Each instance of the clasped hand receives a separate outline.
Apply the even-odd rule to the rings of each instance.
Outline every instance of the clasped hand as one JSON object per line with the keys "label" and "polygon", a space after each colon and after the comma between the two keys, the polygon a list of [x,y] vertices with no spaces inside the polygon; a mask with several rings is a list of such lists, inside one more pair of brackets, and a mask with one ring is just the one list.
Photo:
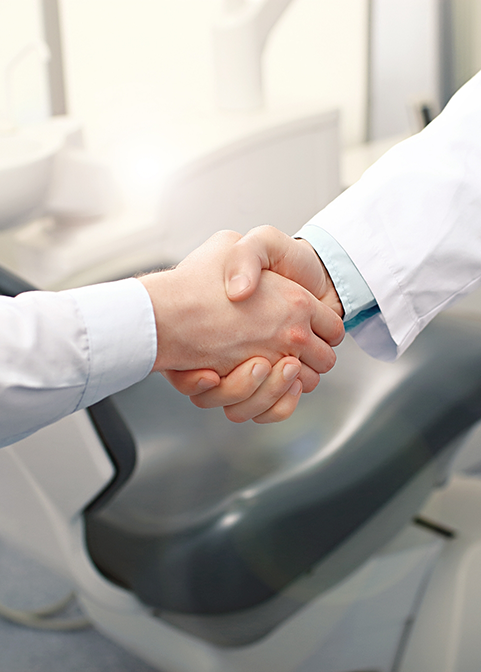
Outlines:
{"label": "clasped hand", "polygon": [[271,227],[258,227],[244,237],[232,231],[219,231],[172,270],[140,278],[152,298],[157,328],[158,350],[154,370],[159,371],[183,394],[188,394],[195,405],[202,408],[222,406],[227,417],[236,423],[251,419],[259,423],[279,421],[288,418],[296,407],[302,392],[311,392],[319,382],[319,374],[329,371],[335,363],[334,347],[340,343],[344,335],[341,304],[324,266],[313,249],[306,241],[293,239]]}

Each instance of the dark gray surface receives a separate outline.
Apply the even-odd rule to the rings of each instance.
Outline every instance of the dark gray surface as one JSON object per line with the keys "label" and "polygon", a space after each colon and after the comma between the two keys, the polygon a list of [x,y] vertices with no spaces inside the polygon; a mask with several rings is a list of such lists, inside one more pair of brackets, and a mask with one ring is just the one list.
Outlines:
{"label": "dark gray surface", "polygon": [[[59,632],[39,631],[12,624],[0,618],[0,672],[155,672],[152,668],[108,640],[92,628],[73,632]],[[10,607],[20,609],[35,609],[59,600],[69,591],[68,583],[29,558],[8,546],[0,539],[0,602]],[[66,612],[67,616],[81,615],[74,605]]]}
{"label": "dark gray surface", "polygon": [[[172,389],[160,375],[154,375],[115,396],[115,402],[137,445],[137,466],[129,482],[102,508],[86,515],[87,542],[92,559],[106,576],[131,589],[144,603],[155,608],[180,627],[179,614],[196,624],[202,619],[203,638],[218,642],[220,628],[230,639],[222,644],[250,643],[277,625],[300,605],[295,599],[288,608],[269,610],[269,624],[256,611],[248,618],[249,628],[240,627],[238,615],[261,608],[307,574],[313,586],[302,594],[312,597],[332,587],[376,551],[417,513],[423,501],[442,479],[455,440],[481,418],[481,325],[441,316],[423,332],[403,357],[391,364],[371,359],[348,338],[339,348],[337,366],[323,378],[317,390],[303,398],[293,418],[277,426],[235,425],[226,421],[221,411],[201,411]],[[372,535],[364,532],[373,518],[392,505],[393,509]],[[399,507],[397,499],[412,485],[414,489]],[[312,579],[314,567],[323,581]]]}

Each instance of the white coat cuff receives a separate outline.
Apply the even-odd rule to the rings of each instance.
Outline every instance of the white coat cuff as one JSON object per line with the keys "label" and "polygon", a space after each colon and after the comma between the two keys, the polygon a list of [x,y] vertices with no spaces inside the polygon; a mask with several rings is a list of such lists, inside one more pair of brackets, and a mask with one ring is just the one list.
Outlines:
{"label": "white coat cuff", "polygon": [[320,257],[330,276],[344,309],[344,321],[346,325],[354,318],[376,306],[376,301],[369,287],[361,274],[347,253],[331,234],[321,227],[308,223],[301,228],[299,232],[295,234],[294,238],[302,238],[308,241]]}

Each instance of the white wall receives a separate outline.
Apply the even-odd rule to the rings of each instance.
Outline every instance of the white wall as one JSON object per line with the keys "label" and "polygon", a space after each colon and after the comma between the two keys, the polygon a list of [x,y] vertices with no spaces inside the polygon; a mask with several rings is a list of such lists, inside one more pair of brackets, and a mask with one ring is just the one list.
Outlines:
{"label": "white wall", "polygon": [[[196,109],[200,114],[208,114],[214,103],[210,29],[218,8],[218,0],[59,0],[65,49],[68,103],[71,112],[84,122],[88,137],[94,146],[109,143],[128,129],[137,126],[147,130],[156,126],[161,119],[182,116],[186,110]],[[271,35],[265,54],[266,94],[270,103],[275,105],[313,102],[326,109],[336,107],[342,110],[342,134],[345,145],[363,140],[365,123],[367,0],[293,0]],[[13,54],[28,42],[42,36],[40,0],[0,0],[0,73]],[[14,82],[14,106],[16,119],[22,123],[40,120],[49,113],[45,70],[31,54],[16,71]],[[4,106],[4,91],[0,83],[0,111]]]}
{"label": "white wall", "polygon": [[[213,74],[211,64],[210,27],[217,11],[218,0],[60,0],[67,66],[68,100],[71,112],[83,120],[93,145],[110,141],[130,127],[153,128],[162,118],[177,117],[192,109],[207,115],[213,104]],[[273,32],[265,53],[266,93],[270,103],[313,101],[326,108],[339,107],[342,113],[342,138],[345,145],[354,144],[364,139],[367,78],[367,0],[293,0]],[[433,43],[433,33],[426,20],[436,0],[373,0],[383,14],[373,18],[386,26],[375,38],[374,51],[377,56],[377,72],[387,111],[382,115],[390,124],[372,135],[378,137],[407,128],[408,118],[405,106],[399,105],[400,85],[399,62],[410,65],[414,75],[413,96],[433,95],[434,61],[423,55]],[[24,45],[42,35],[39,0],[1,0],[0,5],[0,73],[12,56]],[[453,0],[456,32],[456,80],[459,85],[481,67],[481,0]],[[49,113],[45,70],[31,54],[15,72],[13,91],[14,113],[17,121],[24,123],[40,120]],[[403,28],[397,15],[400,6],[406,17],[415,10],[423,19],[414,22],[408,18]],[[5,104],[3,77],[0,81],[0,116]],[[411,46],[424,30],[426,37],[414,51]],[[392,53],[406,53],[406,57],[393,64]],[[423,58],[427,66],[417,67]]]}
{"label": "white wall", "polygon": [[337,107],[341,109],[343,138],[344,144],[355,144],[362,141],[365,135],[366,115],[368,34],[368,0],[295,0],[280,20],[266,49],[265,75],[268,96],[275,101],[287,98],[305,100],[316,100],[327,108]]}
{"label": "white wall", "polygon": [[[217,10],[217,0],[62,0],[61,5],[64,30],[68,83],[68,101],[71,112],[85,122],[91,142],[95,144],[120,135],[129,127],[153,128],[165,118],[182,115],[187,108],[207,115],[214,104],[214,88],[211,58],[210,29]],[[276,105],[280,102],[315,101],[323,108],[339,107],[342,111],[344,143],[351,144],[362,140],[365,127],[367,0],[294,0],[272,34],[265,53],[266,88],[268,99]]]}
{"label": "white wall", "polygon": [[[372,0],[372,14],[371,49],[372,61],[370,81],[371,107],[369,138],[378,139],[415,130],[416,122],[412,107],[416,101],[433,102],[435,113],[445,104],[444,96],[453,92],[481,68],[481,0],[389,0]],[[452,23],[454,59],[452,80],[449,72],[440,72],[441,57],[440,48],[449,49],[441,40],[442,28],[442,4],[450,14]],[[447,78],[450,91],[444,91],[440,81]]]}
{"label": "white wall", "polygon": [[455,46],[457,58],[455,73],[457,87],[461,85],[477,72],[481,69],[481,0],[454,0],[454,7],[455,31]]}
{"label": "white wall", "polygon": [[[7,64],[25,45],[42,37],[42,28],[40,12],[40,4],[38,0],[0,0],[0,118],[5,112],[5,83],[4,72]],[[49,113],[46,72],[45,66],[31,53],[19,64],[14,73],[12,80],[12,104],[14,120],[19,123],[29,123],[41,120]]]}
{"label": "white wall", "polygon": [[439,47],[439,0],[373,0],[372,5],[371,52],[371,108],[369,138],[373,140],[414,131],[412,115],[413,106],[420,101],[434,104],[434,109],[439,110],[439,66],[440,62]]}

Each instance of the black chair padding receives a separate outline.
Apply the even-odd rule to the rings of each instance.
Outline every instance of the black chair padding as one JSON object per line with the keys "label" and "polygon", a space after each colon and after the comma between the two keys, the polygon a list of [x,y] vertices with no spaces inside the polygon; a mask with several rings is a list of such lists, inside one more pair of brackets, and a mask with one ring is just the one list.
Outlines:
{"label": "black chair padding", "polygon": [[0,295],[6,295],[4,296],[14,297],[23,292],[35,290],[36,288],[28,282],[10,271],[0,266]]}
{"label": "black chair padding", "polygon": [[[439,315],[396,364],[389,364],[370,359],[348,337],[338,349],[338,362],[312,395],[305,395],[292,419],[279,425],[234,425],[225,419],[221,410],[201,411],[172,389],[160,375],[153,375],[137,385],[86,410],[117,470],[110,484],[85,511],[86,542],[91,558],[107,578],[134,592],[144,603],[158,609],[168,620],[214,641],[248,643],[271,629],[298,607],[277,598],[302,580],[304,593],[312,575],[313,592],[328,588],[381,547],[407,523],[441,478],[459,437],[481,418],[481,322]],[[11,297],[35,287],[0,267],[0,293]],[[258,624],[246,627],[255,612]],[[188,619],[197,615],[196,627]]]}

